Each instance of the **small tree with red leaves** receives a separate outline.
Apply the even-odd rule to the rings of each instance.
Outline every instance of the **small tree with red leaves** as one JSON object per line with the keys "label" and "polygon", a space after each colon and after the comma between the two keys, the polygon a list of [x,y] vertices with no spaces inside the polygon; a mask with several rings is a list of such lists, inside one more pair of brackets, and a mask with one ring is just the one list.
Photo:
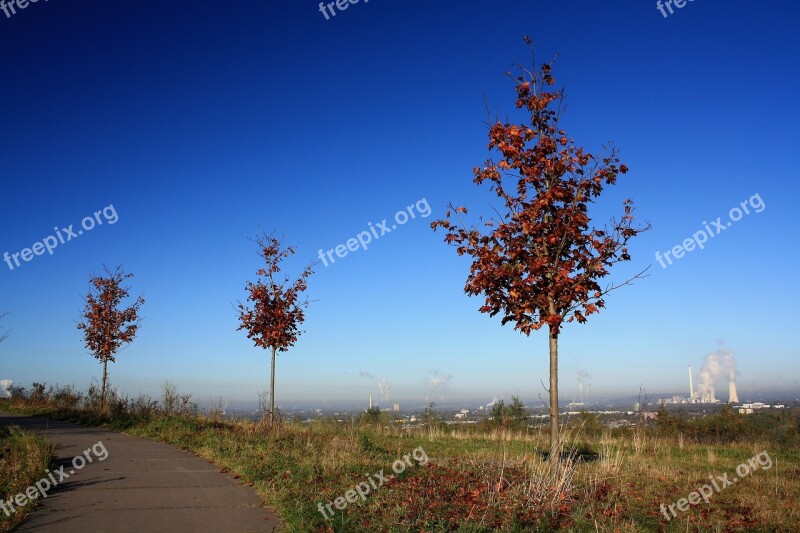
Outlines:
{"label": "small tree with red leaves", "polygon": [[304,313],[309,303],[307,299],[300,301],[301,294],[307,290],[307,280],[313,272],[312,265],[308,265],[298,278],[292,282],[287,275],[281,280],[277,279],[281,272],[281,263],[296,252],[292,246],[284,247],[282,242],[270,234],[264,234],[255,239],[259,249],[259,255],[267,265],[256,272],[258,278],[256,282],[246,282],[247,302],[252,302],[252,307],[238,302],[240,325],[237,330],[247,330],[247,336],[257,346],[271,351],[271,373],[269,419],[271,425],[275,420],[275,362],[277,353],[286,351],[295,344],[301,332],[298,327],[304,322],[305,317]]}
{"label": "small tree with red leaves", "polygon": [[[574,321],[581,323],[605,306],[604,295],[620,285],[603,288],[599,284],[615,263],[629,260],[628,241],[649,227],[634,227],[632,200],[624,200],[622,216],[601,227],[592,226],[589,209],[607,185],[614,185],[619,174],[627,173],[627,167],[619,162],[616,149],[610,148],[600,159],[576,145],[559,126],[564,90],[547,90],[555,83],[551,73],[552,61],[534,73],[521,67],[519,77],[508,74],[515,82],[517,97],[515,106],[530,115],[529,123],[516,124],[495,120],[489,127],[489,150],[498,150],[500,157],[497,162],[490,159],[474,170],[474,182],[479,185],[487,181],[503,205],[494,218],[467,227],[460,216],[467,209],[450,205],[445,218],[432,223],[432,227],[446,230],[445,242],[455,246],[458,254],[472,256],[472,263],[465,287],[468,296],[484,295],[485,303],[479,310],[493,316],[501,313],[503,325],[511,321],[517,330],[527,335],[545,326],[549,329],[550,373],[550,413],[551,459],[560,455],[558,408],[558,338],[563,324]],[[628,284],[640,274],[620,284]],[[451,219],[453,212],[458,222]]]}
{"label": "small tree with red leaves", "polygon": [[125,279],[132,278],[133,274],[125,274],[120,266],[113,271],[104,268],[105,276],[92,275],[89,281],[91,289],[85,300],[84,321],[77,324],[78,329],[83,330],[86,348],[103,364],[103,374],[101,392],[101,410],[105,405],[107,382],[107,363],[115,361],[115,355],[122,346],[133,341],[140,325],[139,310],[145,300],[140,296],[127,308],[120,307],[124,299],[129,297],[130,286],[125,288],[122,284]]}

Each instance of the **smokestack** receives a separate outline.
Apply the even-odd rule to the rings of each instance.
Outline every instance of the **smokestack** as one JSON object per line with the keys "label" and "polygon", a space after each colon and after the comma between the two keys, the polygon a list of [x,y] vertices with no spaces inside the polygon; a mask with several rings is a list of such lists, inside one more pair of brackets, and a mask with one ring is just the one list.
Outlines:
{"label": "smokestack", "polygon": [[737,396],[736,386],[735,382],[731,381],[729,383],[729,403],[739,403],[738,394]]}
{"label": "smokestack", "polygon": [[689,375],[689,379],[690,399],[689,397],[690,403],[693,402],[694,396],[694,392],[692,380],[692,374],[691,365],[689,365],[688,369]]}
{"label": "smokestack", "polygon": [[373,408],[372,407],[372,395],[370,392],[369,399],[369,409]]}

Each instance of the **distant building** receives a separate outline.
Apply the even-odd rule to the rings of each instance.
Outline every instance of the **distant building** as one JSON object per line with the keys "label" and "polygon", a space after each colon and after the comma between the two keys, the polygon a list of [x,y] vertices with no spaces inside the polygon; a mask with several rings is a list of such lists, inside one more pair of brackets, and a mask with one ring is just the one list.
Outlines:
{"label": "distant building", "polygon": [[784,408],[784,405],[777,405],[773,406],[759,402],[752,403],[746,403],[741,405],[738,409],[739,413],[744,414],[752,414],[754,410],[767,409],[771,407],[778,408]]}

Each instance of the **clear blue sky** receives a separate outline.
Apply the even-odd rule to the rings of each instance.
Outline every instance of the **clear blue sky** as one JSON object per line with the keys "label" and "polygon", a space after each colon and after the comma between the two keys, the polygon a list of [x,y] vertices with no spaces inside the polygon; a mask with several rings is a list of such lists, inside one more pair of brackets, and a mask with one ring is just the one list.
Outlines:
{"label": "clear blue sky", "polygon": [[[541,61],[560,53],[553,75],[567,89],[568,109],[563,124],[577,143],[593,151],[613,140],[631,170],[604,198],[596,219],[616,213],[623,198],[633,197],[639,217],[654,227],[632,245],[633,261],[613,273],[616,281],[651,264],[651,276],[610,296],[607,309],[584,325],[566,327],[561,339],[561,380],[564,399],[576,396],[578,371],[589,373],[593,397],[635,395],[641,384],[653,393],[686,390],[686,365],[698,368],[721,339],[738,357],[740,398],[755,390],[800,389],[796,220],[798,189],[798,7],[788,2],[695,1],[664,18],[653,1],[361,1],[327,21],[315,2],[40,1],[1,19],[0,253],[20,251],[112,204],[118,217],[13,269],[0,262],[0,307],[11,335],[0,347],[0,378],[86,386],[101,373],[76,327],[90,272],[120,264],[135,275],[132,288],[146,298],[140,335],[111,368],[111,380],[125,392],[157,395],[165,379],[201,400],[253,401],[269,380],[268,356],[239,333],[233,306],[259,264],[249,236],[274,229],[297,247],[292,270],[424,197],[434,214],[417,218],[326,268],[320,264],[310,283],[311,306],[299,344],[278,359],[277,403],[364,400],[378,389],[361,371],[390,382],[392,402],[481,401],[518,394],[535,405],[547,375],[547,340],[544,331],[527,338],[476,311],[482,301],[462,294],[468,263],[428,228],[449,201],[489,215],[491,195],[473,184],[471,168],[486,160],[486,102],[502,114],[513,112],[513,84],[503,75],[514,63],[531,61],[521,36],[532,35]],[[765,205],[664,270],[655,259],[655,251],[665,252],[756,193]]]}

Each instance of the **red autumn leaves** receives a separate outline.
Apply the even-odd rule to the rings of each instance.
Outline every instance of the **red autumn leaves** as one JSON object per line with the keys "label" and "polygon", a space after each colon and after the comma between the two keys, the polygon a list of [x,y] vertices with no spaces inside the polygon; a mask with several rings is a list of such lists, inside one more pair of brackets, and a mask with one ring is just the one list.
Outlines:
{"label": "red autumn leaves", "polygon": [[484,221],[478,226],[467,227],[458,216],[465,208],[453,208],[458,221],[451,220],[451,210],[431,227],[446,229],[445,242],[454,245],[459,255],[469,255],[473,260],[465,287],[467,295],[484,295],[485,301],[480,310],[493,316],[501,313],[503,324],[510,322],[527,335],[547,324],[557,335],[563,322],[582,321],[605,305],[600,280],[609,274],[609,269],[615,262],[631,260],[627,246],[630,239],[646,229],[633,227],[632,202],[625,200],[621,218],[601,227],[592,227],[589,209],[606,185],[614,185],[618,175],[628,171],[613,148],[603,157],[598,157],[577,146],[559,126],[563,92],[548,90],[554,83],[550,65],[544,64],[535,75],[526,70],[516,79],[516,107],[530,113],[529,123],[517,124],[497,121],[490,127],[488,149],[499,151],[500,161],[487,160],[483,166],[474,169],[474,183],[481,184],[488,181],[504,207],[495,219]]}
{"label": "red autumn leaves", "polygon": [[247,330],[247,335],[257,347],[273,349],[282,353],[295,344],[300,333],[299,327],[304,321],[304,311],[308,304],[307,300],[300,300],[301,295],[307,288],[307,279],[313,272],[311,266],[307,266],[298,278],[292,282],[285,276],[278,280],[281,273],[281,263],[296,252],[292,246],[284,248],[281,242],[272,235],[263,235],[256,239],[260,256],[267,265],[257,271],[258,280],[246,284],[247,300],[252,306],[241,303],[238,304],[240,323],[238,330]]}
{"label": "red autumn leaves", "polygon": [[138,313],[145,300],[139,296],[130,307],[119,309],[120,303],[129,296],[129,288],[121,286],[124,280],[133,277],[131,273],[125,274],[119,266],[115,271],[105,269],[106,276],[95,275],[90,278],[90,291],[85,299],[84,320],[77,325],[78,329],[83,330],[86,348],[101,362],[114,362],[116,352],[125,344],[132,342],[137,333],[139,325]]}

